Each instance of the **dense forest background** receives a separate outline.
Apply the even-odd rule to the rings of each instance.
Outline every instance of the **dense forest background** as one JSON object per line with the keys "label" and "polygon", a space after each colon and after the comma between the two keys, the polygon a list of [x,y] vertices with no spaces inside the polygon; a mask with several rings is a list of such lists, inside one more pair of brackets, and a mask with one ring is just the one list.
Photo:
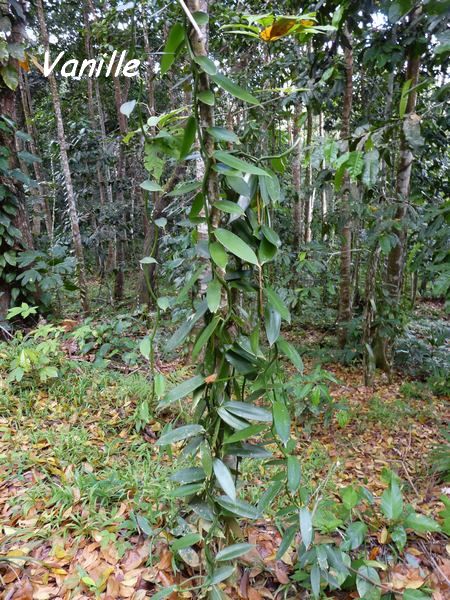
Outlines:
{"label": "dense forest background", "polygon": [[[279,2],[227,0],[121,1],[0,1],[0,344],[1,456],[8,459],[1,503],[6,547],[0,562],[6,598],[95,597],[167,597],[318,598],[342,589],[364,599],[443,600],[450,589],[448,476],[450,455],[448,442],[450,241],[448,114],[450,32],[448,3],[441,0]],[[105,73],[110,57],[126,50],[126,61],[140,61],[136,78]],[[85,59],[106,62],[99,77],[73,76]],[[52,556],[55,582],[50,584],[32,562]],[[55,538],[78,541],[77,555],[63,549],[55,555]],[[44,76],[45,52],[64,56],[49,76]],[[128,570],[140,573],[127,585]]]}

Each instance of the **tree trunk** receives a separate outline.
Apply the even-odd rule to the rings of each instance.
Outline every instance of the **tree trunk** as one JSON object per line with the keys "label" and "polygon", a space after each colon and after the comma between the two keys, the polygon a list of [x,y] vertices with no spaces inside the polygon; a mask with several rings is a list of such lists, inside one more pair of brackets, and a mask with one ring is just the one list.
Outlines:
{"label": "tree trunk", "polygon": [[[348,173],[345,172],[342,191],[342,206],[341,210],[342,228],[341,232],[340,283],[338,318],[339,325],[338,336],[339,345],[343,347],[347,344],[348,326],[352,317],[351,265],[351,251],[352,235],[351,214],[349,198],[350,192],[350,184]],[[347,148],[350,135],[350,119],[353,97],[353,61],[352,40],[349,32],[346,27],[344,32],[345,40],[344,54],[345,74],[345,84],[342,116],[341,137]]]}
{"label": "tree trunk", "polygon": [[309,159],[305,175],[305,204],[304,211],[305,209],[304,222],[304,240],[306,244],[312,241],[312,232],[311,228],[314,199],[314,195],[312,189],[312,175],[311,154],[311,150],[313,127],[313,114],[311,106],[307,106],[307,121],[306,144],[306,152],[308,153]]}
{"label": "tree trunk", "polygon": [[[209,135],[207,129],[214,126],[214,107],[200,102],[199,111],[199,123],[202,133],[205,153],[207,159],[213,156],[215,146],[213,137]],[[206,192],[206,199],[211,215],[211,224],[213,228],[218,226],[219,212],[211,206],[219,199],[219,188],[217,174],[213,169],[209,174]],[[195,56],[207,56],[208,52],[208,31],[207,24],[199,25],[199,32],[192,27],[190,30],[190,37],[192,49]],[[208,0],[188,0],[186,3],[191,14],[199,11],[208,13]],[[209,76],[202,71],[198,74],[197,91],[202,92],[210,90]],[[197,234],[199,243],[208,241],[208,231],[206,223],[201,223],[197,229]],[[206,291],[206,283],[211,275],[210,269],[206,269],[200,281],[200,295],[204,295]],[[204,175],[205,164],[201,161],[197,161],[197,178],[202,179]]]}
{"label": "tree trunk", "polygon": [[[294,152],[292,166],[292,173],[295,196],[294,199],[293,215],[294,235],[294,250],[298,252],[303,236],[303,199],[301,187],[301,144],[298,144]],[[300,134],[299,120],[301,111],[299,103],[296,103],[294,111],[293,124],[293,140],[296,141]]]}
{"label": "tree trunk", "polygon": [[[68,146],[66,140],[60,100],[56,79],[52,72],[48,77],[56,120],[58,141],[60,146],[60,157],[66,190],[68,209],[71,225],[73,243],[77,262],[78,286],[79,286],[82,308],[85,313],[89,313],[89,304],[85,271],[84,254],[79,225],[79,221],[68,156]],[[37,5],[40,29],[43,46],[45,51],[49,52],[49,38],[45,20],[45,15],[42,0],[37,0]]]}
{"label": "tree trunk", "polygon": [[[402,128],[400,139],[400,150],[397,168],[396,185],[396,193],[398,204],[395,218],[398,223],[402,223],[406,217],[409,194],[413,155]],[[398,233],[398,242],[391,250],[388,257],[386,280],[387,289],[393,302],[398,305],[400,299],[406,252],[406,228],[402,227]],[[406,81],[411,81],[411,85],[405,112],[405,124],[412,123],[418,118],[415,112],[417,93],[414,89],[418,82],[420,62],[420,57],[412,46],[408,53]]]}
{"label": "tree trunk", "polygon": [[[6,199],[0,202],[0,217],[3,202],[12,196],[16,209],[16,213],[13,218],[13,225],[20,231],[21,235],[17,240],[16,250],[33,249],[33,241],[25,205],[25,199],[22,184],[18,181],[5,174],[0,173],[0,189],[3,193],[1,197]],[[16,124],[17,118],[17,93],[0,82],[0,114]],[[8,127],[2,127],[0,131],[0,147],[6,148],[8,152],[8,168],[12,170],[19,167],[14,131]],[[11,303],[12,291],[17,282],[4,276],[8,270],[7,265],[0,276],[0,321],[4,320]],[[19,44],[24,40],[26,22],[10,15],[12,23],[11,32],[6,42]],[[0,236],[0,253],[1,257],[13,248]],[[15,69],[19,69],[17,61],[13,60],[10,64]],[[6,218],[10,217],[9,213],[5,213]]]}
{"label": "tree trunk", "polygon": [[[48,235],[51,239],[53,232],[52,216],[48,202],[49,191],[40,161],[34,161],[33,166],[36,180],[38,184],[38,192],[39,196],[35,213],[35,218],[33,224],[33,232],[36,236],[40,233],[42,216],[43,217]],[[28,77],[25,71],[19,70],[19,83],[22,107],[26,129],[30,138],[29,147],[32,154],[39,157],[39,151],[37,145],[38,138],[36,129],[33,125],[33,112],[28,82]]]}

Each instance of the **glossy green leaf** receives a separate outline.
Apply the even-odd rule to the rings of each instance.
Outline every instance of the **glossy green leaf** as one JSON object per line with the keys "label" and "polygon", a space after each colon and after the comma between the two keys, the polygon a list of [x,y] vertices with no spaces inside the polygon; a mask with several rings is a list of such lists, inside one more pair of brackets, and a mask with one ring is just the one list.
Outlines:
{"label": "glossy green leaf", "polygon": [[232,154],[228,152],[222,150],[218,150],[214,152],[214,156],[217,160],[234,169],[241,172],[264,176],[270,176],[270,174],[253,164],[238,158]]}
{"label": "glossy green leaf", "polygon": [[270,306],[266,305],[264,311],[264,321],[265,329],[269,346],[273,346],[273,345],[278,339],[280,335],[281,325],[281,317],[279,312],[274,309]]}
{"label": "glossy green leaf", "polygon": [[284,445],[286,445],[290,438],[290,417],[288,409],[284,403],[279,401],[274,402],[272,407],[274,424],[275,430],[280,438]]}
{"label": "glossy green leaf", "polygon": [[259,518],[259,513],[256,508],[244,501],[239,500],[233,501],[227,496],[221,496],[216,499],[219,505],[226,510],[231,513],[244,518],[255,519]]}
{"label": "glossy green leaf", "polygon": [[166,396],[161,404],[165,407],[181,399],[190,394],[198,388],[204,385],[204,378],[200,375],[196,375],[191,378],[184,381],[171,390],[169,392]]}
{"label": "glossy green leaf", "polygon": [[276,560],[280,560],[289,549],[293,541],[298,529],[296,525],[292,525],[291,527],[287,528],[283,535],[281,543],[277,551],[276,556]]}
{"label": "glossy green leaf", "polygon": [[313,532],[312,517],[311,513],[308,509],[304,507],[299,512],[300,530],[302,541],[306,549],[308,549],[312,541],[313,537]]}
{"label": "glossy green leaf", "polygon": [[402,493],[397,482],[394,480],[392,480],[389,488],[383,492],[381,499],[381,509],[386,518],[390,520],[397,520],[400,516],[402,512],[403,508],[403,502]]}
{"label": "glossy green leaf", "polygon": [[197,123],[196,118],[192,116],[188,118],[188,119],[184,128],[184,134],[181,146],[180,153],[180,160],[184,160],[189,153],[193,144],[195,140],[197,127]]}
{"label": "glossy green leaf", "polygon": [[224,443],[227,444],[235,443],[241,441],[246,440],[257,435],[266,429],[268,425],[253,425],[237,431],[225,439]]}
{"label": "glossy green leaf", "polygon": [[433,519],[424,515],[417,513],[410,513],[406,518],[404,522],[404,527],[411,529],[418,533],[435,532],[439,532],[441,529],[440,525]]}
{"label": "glossy green leaf", "polygon": [[202,468],[196,467],[189,467],[176,471],[170,478],[171,480],[181,484],[188,484],[205,480],[205,472]]}
{"label": "glossy green leaf", "polygon": [[181,45],[184,41],[184,28],[180,23],[175,23],[170,30],[168,36],[166,44],[164,48],[164,53],[161,59],[160,67],[160,71],[161,75],[166,74],[172,65],[175,59],[176,52]]}
{"label": "glossy green leaf", "polygon": [[258,266],[258,261],[256,255],[250,246],[236,235],[230,231],[218,228],[214,233],[216,238],[226,249],[239,258],[244,261]]}
{"label": "glossy green leaf", "polygon": [[229,469],[221,460],[216,458],[213,462],[213,467],[214,473],[218,482],[220,486],[229,498],[234,502],[236,499],[236,491],[233,478]]}
{"label": "glossy green leaf", "polygon": [[237,543],[222,549],[215,557],[215,561],[224,561],[233,560],[243,555],[252,549],[254,545],[247,543]]}
{"label": "glossy green leaf", "polygon": [[218,279],[213,279],[208,282],[207,291],[207,302],[209,311],[213,313],[217,312],[220,306],[221,302],[222,285]]}
{"label": "glossy green leaf", "polygon": [[163,191],[163,189],[157,182],[149,180],[146,180],[140,184],[140,187],[145,190],[153,192],[158,192]]}
{"label": "glossy green leaf", "polygon": [[318,565],[314,564],[311,569],[310,576],[310,580],[311,588],[314,598],[319,598],[320,594],[320,580],[321,578],[320,573],[320,569]]}
{"label": "glossy green leaf", "polygon": [[209,245],[209,249],[211,257],[215,264],[221,268],[226,269],[229,257],[224,248],[219,242],[214,242]]}
{"label": "glossy green leaf", "polygon": [[272,422],[272,415],[269,411],[265,409],[246,402],[231,401],[224,404],[224,407],[227,411],[232,413],[247,420],[253,421]]}
{"label": "glossy green leaf", "polygon": [[357,590],[361,598],[364,598],[368,600],[378,600],[381,596],[381,590],[378,586],[380,585],[380,579],[378,573],[373,567],[366,566],[362,566],[358,569],[358,573],[356,579],[356,584]]}
{"label": "glossy green leaf", "polygon": [[240,215],[240,216],[245,214],[244,210],[235,202],[227,201],[218,201],[214,203],[213,207],[217,208],[226,213]]}
{"label": "glossy green leaf", "polygon": [[282,337],[280,336],[276,343],[278,349],[287,357],[300,373],[302,373],[304,368],[302,359],[300,355],[293,345]]}
{"label": "glossy green leaf", "polygon": [[286,306],[284,302],[280,297],[275,290],[269,286],[264,287],[264,292],[272,308],[280,314],[281,318],[285,320],[289,323],[291,319],[289,310]]}
{"label": "glossy green leaf", "polygon": [[198,64],[203,71],[209,75],[215,75],[217,71],[217,68],[215,64],[211,59],[206,56],[194,56],[193,58],[194,62]]}
{"label": "glossy green leaf", "polygon": [[210,106],[214,106],[215,104],[215,97],[214,93],[210,90],[204,90],[197,93],[197,99],[201,101],[202,103]]}
{"label": "glossy green leaf", "polygon": [[202,537],[199,533],[189,533],[181,538],[174,540],[171,545],[172,551],[176,552],[180,550],[194,545],[201,541]]}
{"label": "glossy green leaf", "polygon": [[235,567],[231,565],[225,566],[214,570],[212,574],[208,578],[206,583],[216,585],[219,583],[229,578],[233,574]]}
{"label": "glossy green leaf", "polygon": [[255,97],[249,92],[243,88],[239,86],[222,74],[217,73],[211,77],[214,82],[220,87],[235,97],[244,101],[250,104],[259,105],[259,100]]}
{"label": "glossy green leaf", "polygon": [[301,470],[299,461],[297,457],[293,456],[289,456],[287,459],[287,469],[288,487],[289,491],[293,494],[297,491],[300,485],[301,479]]}
{"label": "glossy green leaf", "polygon": [[206,327],[202,330],[195,343],[192,352],[192,359],[195,360],[202,349],[208,341],[211,336],[214,332],[220,320],[219,316],[215,316]]}
{"label": "glossy green leaf", "polygon": [[157,440],[156,444],[160,446],[164,446],[179,442],[204,432],[203,426],[198,425],[186,425],[170,431],[165,433]]}
{"label": "glossy green leaf", "polygon": [[239,137],[232,131],[222,127],[213,126],[215,127],[207,127],[207,131],[215,140],[220,141],[231,143],[240,144]]}

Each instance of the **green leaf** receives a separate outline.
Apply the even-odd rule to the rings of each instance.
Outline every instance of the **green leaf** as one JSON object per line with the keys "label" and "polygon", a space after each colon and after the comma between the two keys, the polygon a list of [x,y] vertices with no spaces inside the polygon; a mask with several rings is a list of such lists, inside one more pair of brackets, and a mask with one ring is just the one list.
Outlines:
{"label": "green leaf", "polygon": [[149,336],[146,336],[141,340],[139,348],[142,355],[148,360],[150,355],[151,349],[151,341]]}
{"label": "green leaf", "polygon": [[403,593],[403,599],[401,600],[432,600],[432,596],[428,593],[423,592],[419,589],[406,588]]}
{"label": "green leaf", "polygon": [[381,596],[381,590],[378,586],[371,583],[370,580],[379,585],[380,583],[380,579],[378,573],[373,567],[366,566],[362,566],[358,569],[358,573],[356,579],[356,584],[357,590],[361,598],[368,600],[378,600]]}
{"label": "green leaf", "polygon": [[264,287],[264,292],[272,308],[279,313],[281,317],[289,323],[291,319],[289,310],[284,303],[284,302],[276,292],[269,286]]}
{"label": "green leaf", "polygon": [[18,75],[17,70],[8,65],[0,68],[0,73],[4,82],[7,87],[13,91],[15,91],[18,85]]}
{"label": "green leaf", "polygon": [[217,208],[224,212],[231,214],[244,215],[245,212],[237,203],[229,201],[224,200],[222,201],[218,201],[213,204],[213,207]]}
{"label": "green leaf", "polygon": [[367,533],[367,526],[361,521],[357,521],[350,524],[347,529],[346,533],[346,537],[349,543],[351,550],[355,550],[362,544]]}
{"label": "green leaf", "polygon": [[192,352],[192,359],[196,358],[211,336],[214,332],[217,326],[220,321],[220,317],[215,316],[206,327],[202,330],[197,339],[194,345]]}
{"label": "green leaf", "polygon": [[204,379],[201,375],[197,375],[184,381],[171,390],[167,395],[161,404],[165,407],[181,399],[190,394],[198,388],[204,385]]}
{"label": "green leaf", "polygon": [[170,586],[162,589],[155,594],[152,594],[152,600],[164,600],[178,590],[178,586],[176,585],[172,585]]}
{"label": "green leaf", "polygon": [[284,403],[279,401],[274,402],[272,407],[275,430],[278,435],[282,441],[285,446],[290,438],[290,417],[288,409]]}
{"label": "green leaf", "polygon": [[407,540],[407,535],[405,529],[402,525],[398,525],[392,529],[391,533],[391,537],[400,551],[405,547]]}
{"label": "green leaf", "polygon": [[270,412],[263,408],[254,405],[249,403],[234,401],[230,401],[223,405],[226,410],[234,414],[247,420],[250,420],[266,422],[272,422],[272,416]]}
{"label": "green leaf", "polygon": [[181,538],[174,540],[171,545],[172,550],[175,552],[185,548],[190,547],[202,540],[202,537],[199,533],[189,533]]}
{"label": "green leaf", "polygon": [[297,532],[297,525],[293,525],[286,529],[283,535],[281,543],[277,551],[276,555],[276,559],[279,560],[283,557],[291,545]]}
{"label": "green leaf", "polygon": [[280,334],[281,326],[281,317],[279,312],[274,309],[270,306],[266,305],[264,311],[264,321],[265,329],[268,341],[271,347],[278,339]]}
{"label": "green leaf", "polygon": [[158,264],[158,262],[154,257],[148,256],[149,257],[145,257],[139,261],[142,264]]}
{"label": "green leaf", "polygon": [[435,532],[439,532],[441,529],[440,525],[433,519],[424,515],[417,513],[410,513],[406,518],[404,522],[404,527],[411,529],[418,533]]}
{"label": "green leaf", "polygon": [[251,264],[258,265],[258,260],[255,253],[250,246],[233,233],[227,230],[219,228],[214,232],[217,239],[226,249],[242,260]]}
{"label": "green leaf", "polygon": [[314,598],[319,598],[320,594],[320,578],[321,580],[320,570],[319,566],[316,564],[314,564],[311,569],[310,576],[310,580],[311,588]]}
{"label": "green leaf", "polygon": [[279,337],[276,343],[278,349],[287,357],[300,373],[304,372],[303,371],[303,363],[302,359],[300,355],[293,345],[282,337]]}
{"label": "green leaf", "polygon": [[229,469],[220,459],[216,458],[213,462],[213,470],[219,484],[228,497],[234,502],[236,499],[236,491],[234,483],[233,478]]}
{"label": "green leaf", "polygon": [[175,498],[179,498],[188,496],[192,496],[203,490],[205,484],[201,483],[194,483],[192,484],[182,485],[175,490],[169,493],[170,497]]}
{"label": "green leaf", "polygon": [[230,143],[240,144],[239,137],[233,132],[225,128],[216,126],[214,127],[208,127],[207,132],[214,138],[218,141],[222,141]]}
{"label": "green leaf", "polygon": [[227,411],[225,408],[221,407],[217,411],[222,420],[226,423],[231,427],[237,430],[242,430],[248,428],[248,423],[243,421]]}
{"label": "green leaf", "polygon": [[214,152],[214,156],[217,160],[234,169],[246,173],[270,177],[270,174],[252,163],[250,163],[238,158],[232,154],[222,150],[218,150]]}
{"label": "green leaf", "polygon": [[211,59],[206,56],[194,56],[193,59],[195,63],[199,65],[202,70],[209,75],[215,75],[217,71],[217,68],[215,64]]}
{"label": "green leaf", "polygon": [[217,73],[211,77],[214,82],[220,87],[235,97],[244,101],[250,104],[258,105],[261,103],[253,95],[246,90],[242,88],[226,77],[223,74]]}
{"label": "green leaf", "polygon": [[219,308],[221,303],[221,299],[222,285],[218,279],[213,279],[208,283],[207,290],[207,302],[209,311],[213,313],[217,312]]}
{"label": "green leaf", "polygon": [[230,444],[245,440],[246,440],[257,435],[266,429],[267,425],[253,425],[237,431],[225,439],[224,444]]}
{"label": "green leaf", "polygon": [[128,118],[129,118],[135,107],[137,103],[136,100],[132,100],[122,104],[120,107],[120,112],[123,114]]}
{"label": "green leaf", "polygon": [[357,506],[361,499],[360,495],[353,485],[349,485],[339,491],[344,505],[348,510],[352,510],[353,508]]}
{"label": "green leaf", "polygon": [[215,264],[221,268],[225,270],[228,262],[228,255],[225,250],[221,244],[217,242],[214,242],[209,245],[209,249],[211,257]]}
{"label": "green leaf", "polygon": [[221,496],[216,499],[218,504],[227,511],[231,513],[239,516],[244,518],[255,519],[259,518],[259,513],[256,508],[244,501],[239,500],[233,501],[227,496]]}
{"label": "green leaf", "polygon": [[172,191],[166,194],[171,197],[183,195],[191,192],[192,191],[196,190],[201,186],[201,182],[199,180],[183,182],[175,187]]}
{"label": "green leaf", "polygon": [[210,106],[214,106],[215,102],[215,98],[214,93],[210,90],[204,90],[197,93],[197,99],[201,101],[203,103]]}
{"label": "green leaf", "polygon": [[306,549],[308,549],[312,541],[313,535],[312,517],[310,511],[306,508],[302,508],[299,512],[300,531],[301,533],[302,541]]}
{"label": "green leaf", "polygon": [[191,467],[189,468],[181,469],[173,474],[170,478],[171,480],[181,484],[188,484],[196,482],[202,481],[206,478],[205,472],[202,468],[198,467]]}
{"label": "green leaf", "polygon": [[157,182],[149,180],[146,180],[140,184],[140,187],[145,190],[153,192],[163,191],[163,189]]}
{"label": "green leaf", "polygon": [[170,431],[164,434],[157,440],[156,445],[160,446],[164,446],[179,442],[204,432],[204,428],[199,425],[186,425]]}
{"label": "green leaf", "polygon": [[164,49],[164,53],[161,59],[160,68],[161,75],[166,74],[172,65],[175,59],[175,55],[177,50],[181,45],[184,41],[184,28],[180,23],[175,23],[170,30],[168,36],[166,44]]}
{"label": "green leaf", "polygon": [[216,562],[223,561],[233,560],[243,555],[252,549],[254,545],[247,543],[238,543],[229,546],[219,551],[215,558]]}
{"label": "green leaf", "polygon": [[294,456],[288,456],[287,461],[287,467],[288,487],[289,491],[293,494],[298,490],[301,480],[301,470],[299,460]]}
{"label": "green leaf", "polygon": [[403,510],[403,502],[402,493],[397,482],[393,479],[388,489],[383,492],[381,499],[381,509],[386,518],[392,521],[398,520]]}
{"label": "green leaf", "polygon": [[257,505],[257,509],[261,515],[269,508],[272,503],[279,495],[284,484],[284,481],[276,481],[270,485],[262,495],[259,500]]}
{"label": "green leaf", "polygon": [[215,585],[229,578],[233,574],[235,567],[231,565],[225,566],[215,570],[208,578],[206,583],[210,585],[212,584]]}
{"label": "green leaf", "polygon": [[184,129],[184,134],[181,146],[180,153],[180,160],[184,160],[189,153],[193,144],[195,140],[197,127],[197,123],[196,118],[192,116],[188,118],[188,119]]}
{"label": "green leaf", "polygon": [[[169,352],[181,344],[188,335],[195,325],[198,320],[205,314],[208,309],[207,302],[203,301],[198,307],[196,312],[188,317],[178,330],[176,330],[167,343],[165,348],[166,352]],[[180,301],[183,295],[181,291],[178,296],[178,301]],[[192,279],[196,280],[195,276]]]}

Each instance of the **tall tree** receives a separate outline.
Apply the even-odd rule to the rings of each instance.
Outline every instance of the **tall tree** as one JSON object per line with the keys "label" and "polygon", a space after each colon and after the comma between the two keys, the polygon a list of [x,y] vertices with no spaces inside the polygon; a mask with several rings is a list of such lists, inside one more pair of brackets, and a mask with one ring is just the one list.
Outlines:
{"label": "tall tree", "polygon": [[[68,154],[68,144],[66,138],[58,88],[54,73],[53,72],[48,76],[56,122],[58,140],[60,148],[60,157],[65,184],[67,201],[71,227],[73,244],[77,262],[77,276],[82,308],[85,313],[89,313],[89,305],[88,292],[85,269],[84,253],[79,224],[79,219]],[[37,6],[41,38],[44,50],[50,54],[49,38],[42,0],[37,0],[36,4]]]}
{"label": "tall tree", "polygon": [[[340,278],[339,303],[338,315],[339,327],[338,337],[340,346],[345,346],[348,335],[348,325],[352,317],[351,265],[352,226],[351,221],[350,196],[350,182],[347,170],[344,175],[344,179],[342,188],[341,219],[342,224],[341,231]],[[348,150],[350,133],[350,121],[353,98],[353,56],[352,39],[348,28],[346,25],[343,30],[344,59],[345,79],[341,127],[341,139],[344,145]]]}

